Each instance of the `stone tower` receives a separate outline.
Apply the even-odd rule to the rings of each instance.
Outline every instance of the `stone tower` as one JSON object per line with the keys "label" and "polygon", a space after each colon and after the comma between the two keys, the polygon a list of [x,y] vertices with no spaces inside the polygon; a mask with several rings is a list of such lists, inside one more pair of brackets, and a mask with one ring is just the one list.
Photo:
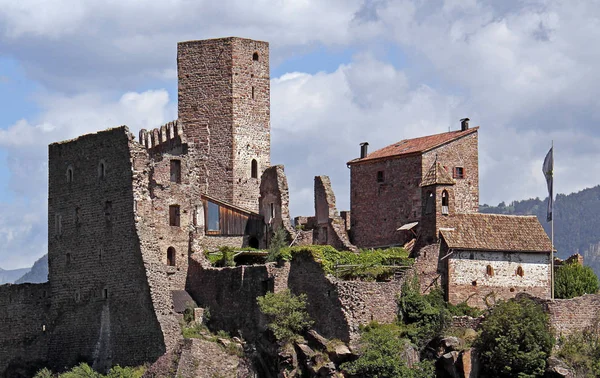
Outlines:
{"label": "stone tower", "polygon": [[426,174],[421,184],[422,192],[422,200],[421,231],[422,242],[429,244],[436,242],[440,228],[445,226],[449,216],[455,214],[456,210],[456,201],[454,189],[456,182],[444,168],[436,159]]}
{"label": "stone tower", "polygon": [[270,165],[270,88],[268,43],[240,38],[228,38],[183,42],[178,44],[178,119],[183,125],[183,132],[188,144],[190,154],[195,155],[198,184],[203,193],[252,211],[258,212],[258,203],[261,173]]}

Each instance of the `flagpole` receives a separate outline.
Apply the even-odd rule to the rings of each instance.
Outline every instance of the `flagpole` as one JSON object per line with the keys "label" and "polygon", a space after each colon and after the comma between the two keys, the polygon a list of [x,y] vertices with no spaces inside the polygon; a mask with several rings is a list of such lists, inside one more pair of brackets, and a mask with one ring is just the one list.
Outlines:
{"label": "flagpole", "polygon": [[[554,177],[554,167],[552,169],[552,189],[550,195],[551,196],[550,200],[552,204],[552,210],[551,208],[552,213],[551,224],[551,278],[551,299],[554,299],[555,295],[554,294],[555,289],[554,280],[555,276],[554,267],[554,221],[555,215],[553,209],[554,204],[553,199]],[[552,152],[552,165],[554,166],[554,160],[553,139],[552,142],[551,148]]]}

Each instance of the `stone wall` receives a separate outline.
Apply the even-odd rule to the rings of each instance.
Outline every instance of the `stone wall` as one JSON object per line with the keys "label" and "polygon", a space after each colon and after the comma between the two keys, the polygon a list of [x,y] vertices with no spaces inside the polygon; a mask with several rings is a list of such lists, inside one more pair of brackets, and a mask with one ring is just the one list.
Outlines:
{"label": "stone wall", "polygon": [[[447,294],[449,303],[458,304],[465,301],[471,306],[482,308],[486,308],[486,296],[488,302],[494,303],[494,299],[507,299],[515,297],[518,293],[525,293],[542,298],[548,298],[550,294],[550,266],[549,255],[545,253],[488,252],[476,251],[465,251],[455,250],[448,258],[448,287]],[[520,267],[523,271],[522,276],[517,273]]]}
{"label": "stone wall", "polygon": [[7,377],[16,376],[18,372],[23,372],[27,376],[33,376],[37,370],[44,366],[47,360],[48,343],[50,324],[49,316],[50,298],[50,287],[48,283],[36,284],[27,283],[16,285],[7,284],[0,286],[0,373]]}
{"label": "stone wall", "polygon": [[261,179],[259,205],[260,213],[263,217],[267,230],[266,240],[263,244],[268,247],[270,239],[275,231],[280,228],[284,229],[288,243],[295,237],[295,231],[291,224],[289,209],[289,193],[287,181],[284,171],[284,167],[280,165],[267,168],[264,172]]}
{"label": "stone wall", "polygon": [[439,286],[445,289],[445,278],[442,266],[440,266],[440,257],[440,246],[440,243],[431,244],[419,249],[415,257],[415,262],[411,271],[418,276],[421,292],[424,294],[429,292],[433,288]]}
{"label": "stone wall", "polygon": [[130,150],[130,143],[136,143],[125,126],[93,134],[85,135],[74,140],[51,144],[49,150],[48,261],[51,304],[49,312],[48,360],[53,368],[61,369],[83,360],[102,370],[114,364],[129,365],[152,361],[165,352],[165,343],[152,301],[136,227],[135,203],[132,187],[134,157]]}
{"label": "stone wall", "polygon": [[596,328],[600,319],[600,294],[588,294],[583,296],[570,299],[560,299],[540,301],[545,307],[550,316],[550,322],[556,333],[556,336],[567,336],[577,331],[582,331],[588,328]]}

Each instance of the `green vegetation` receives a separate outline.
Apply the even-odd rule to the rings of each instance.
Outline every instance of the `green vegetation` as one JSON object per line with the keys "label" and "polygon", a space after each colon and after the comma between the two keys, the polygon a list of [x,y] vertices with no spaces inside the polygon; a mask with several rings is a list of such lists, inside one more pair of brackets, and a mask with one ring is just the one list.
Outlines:
{"label": "green vegetation", "polygon": [[45,368],[39,371],[33,378],[141,378],[147,368],[143,366],[137,367],[124,367],[116,366],[110,369],[110,371],[105,375],[99,373],[95,371],[86,363],[81,363],[81,364],[66,372],[61,374],[53,374],[49,369]]}
{"label": "green vegetation", "polygon": [[361,355],[357,360],[342,364],[342,369],[353,376],[360,377],[387,378],[427,378],[435,376],[433,363],[426,361],[417,364],[412,368],[406,367],[404,353],[407,348],[411,348],[409,340],[403,338],[403,331],[401,327],[396,324],[382,324],[372,323],[361,329],[360,348]]}
{"label": "green vegetation", "polygon": [[599,288],[598,278],[591,267],[581,265],[577,263],[572,263],[568,264],[564,264],[556,269],[555,282],[555,298],[568,299],[587,294],[592,294],[597,292]]}
{"label": "green vegetation", "polygon": [[582,377],[591,378],[600,376],[600,328],[597,320],[595,326],[585,330],[582,332],[578,332],[566,338],[559,340],[559,349],[557,356],[563,360],[575,370],[577,377]]}
{"label": "green vegetation", "polygon": [[311,326],[314,322],[310,319],[306,309],[306,295],[295,296],[288,290],[277,293],[268,293],[264,296],[256,298],[262,313],[267,316],[269,321],[268,326],[273,332],[277,340],[284,343],[290,342],[301,339],[300,333]]}
{"label": "green vegetation", "polygon": [[281,250],[287,246],[286,237],[286,233],[284,229],[280,226],[273,234],[269,244],[267,262],[272,262],[277,261],[280,257]]}
{"label": "green vegetation", "polygon": [[549,318],[540,305],[527,298],[519,298],[506,301],[500,301],[490,312],[482,323],[482,333],[475,343],[475,347],[479,350],[484,376],[499,377],[541,377],[544,373],[546,363],[554,344],[554,338],[549,328]]}
{"label": "green vegetation", "polygon": [[457,305],[453,305],[448,302],[447,306],[452,316],[469,316],[475,318],[480,316],[485,312],[477,308],[471,307],[465,302],[462,302]]}
{"label": "green vegetation", "polygon": [[441,334],[444,329],[450,324],[452,315],[448,309],[442,293],[441,289],[435,288],[426,295],[420,294],[420,288],[417,276],[413,276],[412,279],[407,279],[402,286],[402,291],[398,301],[398,319],[403,331],[403,336],[407,337],[414,343],[420,347],[424,347],[432,338]]}
{"label": "green vegetation", "polygon": [[371,281],[388,279],[394,272],[394,268],[388,267],[392,265],[409,266],[413,265],[414,259],[408,257],[408,252],[402,248],[395,248],[371,250],[361,250],[359,254],[349,251],[339,251],[330,246],[296,246],[298,247],[284,248],[280,251],[280,258],[287,261],[292,260],[295,255],[304,254],[310,255],[316,261],[320,263],[325,273],[334,275],[342,279],[358,279]]}

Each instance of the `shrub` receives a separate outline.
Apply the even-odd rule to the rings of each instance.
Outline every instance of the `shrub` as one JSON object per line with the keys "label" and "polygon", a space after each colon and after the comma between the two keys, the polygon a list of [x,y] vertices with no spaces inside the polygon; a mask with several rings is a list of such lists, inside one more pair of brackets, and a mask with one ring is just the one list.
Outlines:
{"label": "shrub", "polygon": [[342,369],[353,376],[362,377],[367,377],[390,378],[394,377],[421,378],[427,378],[435,376],[432,362],[423,362],[418,364],[412,368],[407,367],[404,361],[404,351],[409,347],[410,341],[402,337],[402,330],[397,324],[382,324],[372,323],[362,329],[359,345],[359,351],[360,355],[358,359],[351,362],[347,362],[341,365]]}
{"label": "shrub", "polygon": [[99,373],[94,371],[89,365],[85,363],[81,363],[80,365],[76,366],[68,372],[63,373],[59,375],[59,378],[102,378],[102,375]]}
{"label": "shrub", "polygon": [[466,302],[462,302],[457,305],[452,305],[449,302],[447,306],[450,312],[454,316],[468,316],[476,318],[482,315],[484,311],[477,308],[471,307]]}
{"label": "shrub", "polygon": [[441,289],[437,288],[431,290],[429,294],[423,296],[420,292],[420,288],[417,275],[410,278],[403,283],[401,294],[398,300],[398,317],[400,322],[404,324],[404,332],[416,345],[423,346],[434,337],[440,334],[443,330],[451,321],[451,315],[446,305]]}
{"label": "shrub", "polygon": [[313,323],[306,310],[306,295],[295,296],[288,290],[277,293],[268,293],[264,296],[256,298],[261,311],[269,320],[268,326],[273,332],[277,340],[285,343],[299,339],[301,332],[311,326]]}
{"label": "shrub", "polygon": [[51,370],[47,369],[48,368],[44,368],[39,371],[38,371],[34,377],[35,378],[53,378],[54,376]]}
{"label": "shrub", "polygon": [[215,265],[219,267],[231,267],[236,266],[234,259],[235,252],[232,248],[228,247],[220,247],[219,249],[222,255]]}
{"label": "shrub", "polygon": [[600,328],[598,318],[592,327],[582,331],[575,333],[560,341],[560,347],[557,355],[575,370],[577,376],[589,378],[600,376]]}
{"label": "shrub", "polygon": [[556,269],[555,280],[555,298],[568,299],[586,294],[592,294],[597,292],[599,288],[598,278],[595,274],[591,267],[586,266],[576,263],[572,263],[568,264],[564,264]]}
{"label": "shrub", "polygon": [[286,237],[286,233],[283,227],[279,227],[274,233],[269,244],[267,262],[273,262],[278,260],[281,256],[280,252],[283,248],[287,246]]}
{"label": "shrub", "polygon": [[549,327],[549,320],[542,307],[527,297],[519,297],[508,301],[500,301],[490,312],[482,323],[482,333],[476,341],[474,346],[478,349],[484,372],[487,376],[498,377],[535,377],[542,376],[546,366],[546,362],[554,344],[554,339]]}

